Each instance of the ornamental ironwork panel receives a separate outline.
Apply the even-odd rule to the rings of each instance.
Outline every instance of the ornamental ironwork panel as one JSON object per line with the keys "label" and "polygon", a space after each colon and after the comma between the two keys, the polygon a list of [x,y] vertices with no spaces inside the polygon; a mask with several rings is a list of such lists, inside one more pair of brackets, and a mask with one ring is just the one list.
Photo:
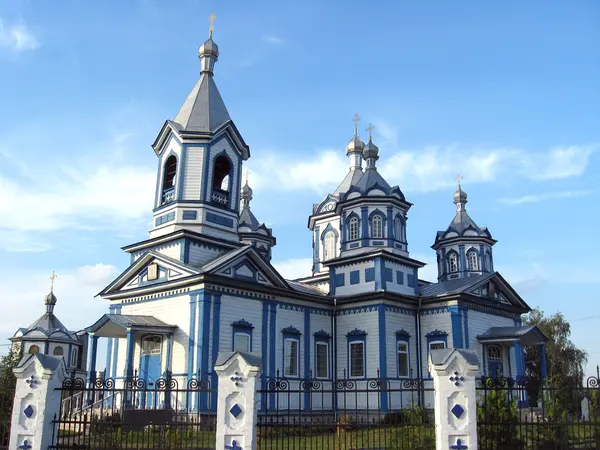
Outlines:
{"label": "ornamental ironwork panel", "polygon": [[209,374],[194,374],[189,380],[187,376],[172,376],[168,372],[164,378],[150,380],[134,374],[131,378],[98,378],[88,383],[79,378],[66,379],[59,390],[62,396],[60,412],[55,417],[51,449],[177,449],[215,449],[215,423],[217,390],[212,388]]}

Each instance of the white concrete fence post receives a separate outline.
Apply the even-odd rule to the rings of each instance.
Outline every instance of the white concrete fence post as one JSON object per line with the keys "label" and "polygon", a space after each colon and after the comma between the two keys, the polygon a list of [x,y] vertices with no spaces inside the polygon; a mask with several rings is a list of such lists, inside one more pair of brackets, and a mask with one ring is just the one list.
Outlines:
{"label": "white concrete fence post", "polygon": [[257,381],[261,370],[261,356],[249,353],[232,352],[219,353],[214,369],[218,376],[217,424],[216,433],[216,448],[222,450],[256,450],[257,441],[256,436],[257,417],[256,398]]}
{"label": "white concrete fence post", "polygon": [[11,434],[8,448],[12,450],[47,450],[52,444],[54,415],[58,416],[60,411],[61,392],[55,389],[61,386],[67,374],[63,358],[56,358],[48,355],[34,354],[23,359],[13,371],[16,378],[15,394],[11,422]]}
{"label": "white concrete fence post", "polygon": [[431,351],[429,359],[429,370],[433,378],[435,394],[435,412],[436,450],[477,450],[477,421],[476,378],[479,368],[477,355],[473,350],[459,349],[441,349]]}

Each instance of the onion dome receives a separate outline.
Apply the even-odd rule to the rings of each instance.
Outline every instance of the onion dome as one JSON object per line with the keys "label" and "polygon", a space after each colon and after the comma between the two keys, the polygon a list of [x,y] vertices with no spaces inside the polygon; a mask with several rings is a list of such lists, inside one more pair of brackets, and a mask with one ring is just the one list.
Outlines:
{"label": "onion dome", "polygon": [[[367,162],[367,168],[373,168],[375,167],[374,160],[375,162],[379,159],[378,155],[379,151],[379,148],[372,142],[372,138],[370,137],[368,142],[365,147],[363,151],[363,154],[364,158]],[[370,159],[373,160],[373,164],[372,167],[368,164]]]}
{"label": "onion dome", "polygon": [[246,184],[242,187],[241,192],[242,207],[244,208],[249,207],[249,204],[253,197],[253,192],[252,190],[248,184],[248,180],[246,180]]}
{"label": "onion dome", "polygon": [[45,303],[47,310],[49,313],[53,312],[54,307],[57,303],[57,299],[53,292],[51,291],[45,298]]}
{"label": "onion dome", "polygon": [[347,155],[349,155],[353,153],[362,153],[365,147],[365,145],[356,133],[355,129],[355,134],[352,139],[351,139],[347,145]]}
{"label": "onion dome", "polygon": [[468,203],[467,202],[467,193],[462,190],[459,182],[458,189],[454,194],[453,197],[454,201],[453,201],[457,206],[457,208],[459,204],[463,205],[462,207],[464,210],[464,204]]}
{"label": "onion dome", "polygon": [[218,60],[219,52],[217,44],[212,40],[212,37],[211,37],[201,45],[199,49],[199,58],[201,62],[201,73],[208,72],[206,73],[212,74],[213,72],[215,62]]}

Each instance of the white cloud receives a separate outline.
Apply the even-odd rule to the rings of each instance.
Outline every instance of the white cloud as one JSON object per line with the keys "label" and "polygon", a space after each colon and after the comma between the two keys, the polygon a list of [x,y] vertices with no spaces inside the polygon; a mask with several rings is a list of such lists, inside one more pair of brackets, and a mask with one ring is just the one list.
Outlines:
{"label": "white cloud", "polygon": [[36,38],[31,33],[25,25],[21,23],[9,24],[5,24],[3,20],[0,17],[0,48],[5,48],[17,52],[23,52],[37,49],[40,45]]}
{"label": "white cloud", "polygon": [[[380,158],[378,165],[380,171],[390,184],[398,184],[403,191],[426,192],[455,186],[456,175],[460,174],[469,184],[493,182],[501,177],[506,178],[521,178],[533,180],[547,180],[578,176],[583,174],[588,165],[590,156],[599,146],[572,146],[534,153],[512,148],[472,148],[455,145],[456,146],[431,146],[416,150],[400,150],[394,153],[386,152],[385,147],[380,147]],[[300,161],[281,158],[282,152],[272,151],[252,168],[255,174],[253,185],[258,187],[271,185],[274,176],[283,190],[301,190],[310,189],[321,194],[332,190],[342,181],[348,170],[348,162],[342,150],[322,149]],[[394,138],[394,130],[385,128],[386,141]]]}
{"label": "white cloud", "polygon": [[568,191],[526,195],[521,197],[513,198],[501,198],[499,202],[509,205],[519,205],[535,203],[551,200],[555,200],[584,197],[592,195],[595,192],[587,190],[580,191]]}
{"label": "white cloud", "polygon": [[[154,168],[125,163],[118,155],[128,136],[118,135],[106,145],[113,150],[113,154],[91,152],[82,159],[72,157],[65,163],[57,162],[50,172],[43,164],[36,165],[36,160],[29,160],[19,173],[12,171],[9,164],[0,164],[0,214],[5,218],[0,223],[0,231],[11,238],[0,241],[0,247],[10,251],[44,251],[51,247],[47,238],[48,233],[66,230],[83,229],[132,229],[150,220],[156,173]],[[12,146],[3,152],[9,163],[14,162]]]}
{"label": "white cloud", "polygon": [[290,259],[278,261],[274,261],[273,265],[276,269],[284,278],[289,279],[294,279],[312,275],[311,274],[312,268],[312,259],[308,258],[298,258],[294,259]]}
{"label": "white cloud", "polygon": [[265,35],[262,40],[269,44],[276,45],[282,45],[286,42],[284,40],[276,36],[272,35]]}
{"label": "white cloud", "polygon": [[[111,265],[99,263],[75,268],[56,268],[58,277],[55,283],[54,292],[58,299],[55,309],[56,315],[67,328],[73,331],[77,331],[91,325],[103,314],[107,312],[108,306],[107,301],[93,297],[114,279],[118,272],[117,268]],[[13,335],[17,328],[28,326],[45,312],[44,299],[50,288],[50,273],[29,271],[20,271],[11,273],[5,269],[0,286],[0,296],[3,300],[2,305],[2,311],[3,319],[0,323],[0,335],[3,339]]]}

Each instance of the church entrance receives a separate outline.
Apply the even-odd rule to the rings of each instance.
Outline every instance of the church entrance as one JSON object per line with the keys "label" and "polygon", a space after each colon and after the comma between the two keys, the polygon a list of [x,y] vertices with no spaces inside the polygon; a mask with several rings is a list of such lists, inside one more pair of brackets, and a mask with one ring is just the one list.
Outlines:
{"label": "church entrance", "polygon": [[[144,380],[145,387],[152,389],[161,375],[161,361],[162,337],[157,335],[150,335],[142,337],[141,346],[141,352],[140,363],[139,378]],[[145,408],[146,404],[151,405],[155,403],[153,398],[148,398],[148,396],[153,396],[152,392],[147,392],[142,395],[140,408]]]}

